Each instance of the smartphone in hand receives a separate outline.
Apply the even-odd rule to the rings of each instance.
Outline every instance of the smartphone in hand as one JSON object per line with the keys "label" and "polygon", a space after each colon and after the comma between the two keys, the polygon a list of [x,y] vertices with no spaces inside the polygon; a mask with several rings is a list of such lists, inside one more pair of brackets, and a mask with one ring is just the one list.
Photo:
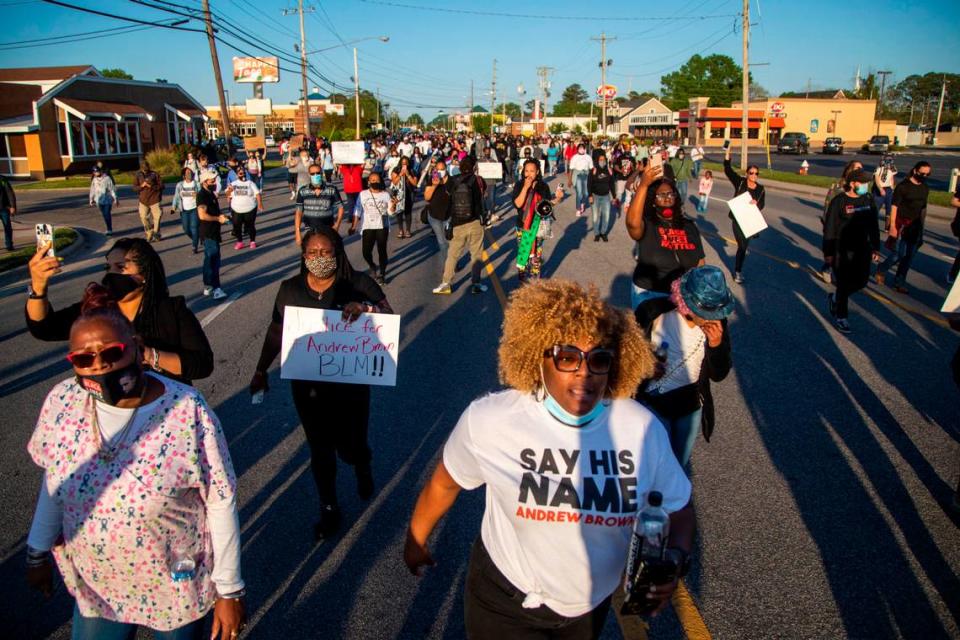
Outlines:
{"label": "smartphone in hand", "polygon": [[729,149],[731,145],[731,141],[730,139],[726,139],[723,144],[723,148],[725,151]]}
{"label": "smartphone in hand", "polygon": [[663,161],[661,153],[656,153],[649,156],[647,168],[662,168]]}
{"label": "smartphone in hand", "polygon": [[50,247],[46,253],[46,257],[55,257],[54,238],[54,229],[53,225],[44,223],[35,224],[35,232],[37,247],[38,251],[42,245],[49,243]]}

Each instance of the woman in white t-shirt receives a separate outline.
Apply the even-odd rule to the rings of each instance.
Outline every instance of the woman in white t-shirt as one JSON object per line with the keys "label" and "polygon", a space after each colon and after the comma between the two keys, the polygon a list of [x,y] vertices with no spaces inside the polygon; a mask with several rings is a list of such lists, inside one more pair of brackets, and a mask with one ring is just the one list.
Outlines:
{"label": "woman in white t-shirt", "polygon": [[[465,588],[465,624],[468,638],[524,638],[530,637],[597,638],[625,566],[633,524],[650,491],[660,491],[671,520],[669,545],[684,564],[691,545],[695,522],[690,500],[690,484],[670,450],[668,435],[651,412],[630,398],[639,382],[653,374],[654,364],[651,350],[632,318],[603,301],[595,287],[587,291],[571,281],[549,280],[534,282],[516,291],[506,312],[499,350],[500,377],[509,389],[475,400],[463,413],[445,445],[440,463],[417,501],[405,544],[404,561],[413,574],[434,563],[426,547],[429,535],[462,490],[486,486],[486,505],[479,539],[474,543]],[[677,582],[653,588],[649,597],[665,605]]]}

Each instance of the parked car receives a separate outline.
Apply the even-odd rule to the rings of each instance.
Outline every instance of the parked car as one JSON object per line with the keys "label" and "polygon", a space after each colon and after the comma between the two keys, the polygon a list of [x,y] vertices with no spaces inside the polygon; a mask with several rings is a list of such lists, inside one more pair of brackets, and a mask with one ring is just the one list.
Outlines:
{"label": "parked car", "polygon": [[885,135],[874,135],[868,143],[867,150],[871,153],[875,153],[880,154],[889,152],[890,142],[889,136]]}
{"label": "parked car", "polygon": [[276,145],[275,140],[273,136],[268,134],[265,138],[265,145],[269,147],[274,146]]}
{"label": "parked car", "polygon": [[777,146],[777,153],[790,153],[805,154],[809,152],[809,140],[806,134],[794,132],[788,132],[783,135]]}
{"label": "parked car", "polygon": [[843,140],[838,137],[829,137],[824,140],[822,148],[822,153],[827,154],[843,154],[844,146]]}

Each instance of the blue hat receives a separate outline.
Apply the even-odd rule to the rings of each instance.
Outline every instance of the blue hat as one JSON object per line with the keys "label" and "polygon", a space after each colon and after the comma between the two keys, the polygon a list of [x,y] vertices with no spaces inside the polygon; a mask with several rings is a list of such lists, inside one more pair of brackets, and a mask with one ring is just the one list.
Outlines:
{"label": "blue hat", "polygon": [[681,277],[679,290],[684,302],[692,312],[698,316],[707,320],[721,320],[732,314],[734,307],[734,299],[726,283],[723,272],[716,266],[706,265],[689,270]]}

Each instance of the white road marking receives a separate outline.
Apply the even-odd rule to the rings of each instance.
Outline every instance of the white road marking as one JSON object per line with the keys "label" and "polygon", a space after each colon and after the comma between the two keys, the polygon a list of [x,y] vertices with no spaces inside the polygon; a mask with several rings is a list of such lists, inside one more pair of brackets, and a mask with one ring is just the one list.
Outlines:
{"label": "white road marking", "polygon": [[203,319],[200,324],[204,329],[208,325],[222,313],[235,301],[241,296],[241,292],[235,292],[228,297],[226,301],[225,301],[215,308],[207,315]]}

